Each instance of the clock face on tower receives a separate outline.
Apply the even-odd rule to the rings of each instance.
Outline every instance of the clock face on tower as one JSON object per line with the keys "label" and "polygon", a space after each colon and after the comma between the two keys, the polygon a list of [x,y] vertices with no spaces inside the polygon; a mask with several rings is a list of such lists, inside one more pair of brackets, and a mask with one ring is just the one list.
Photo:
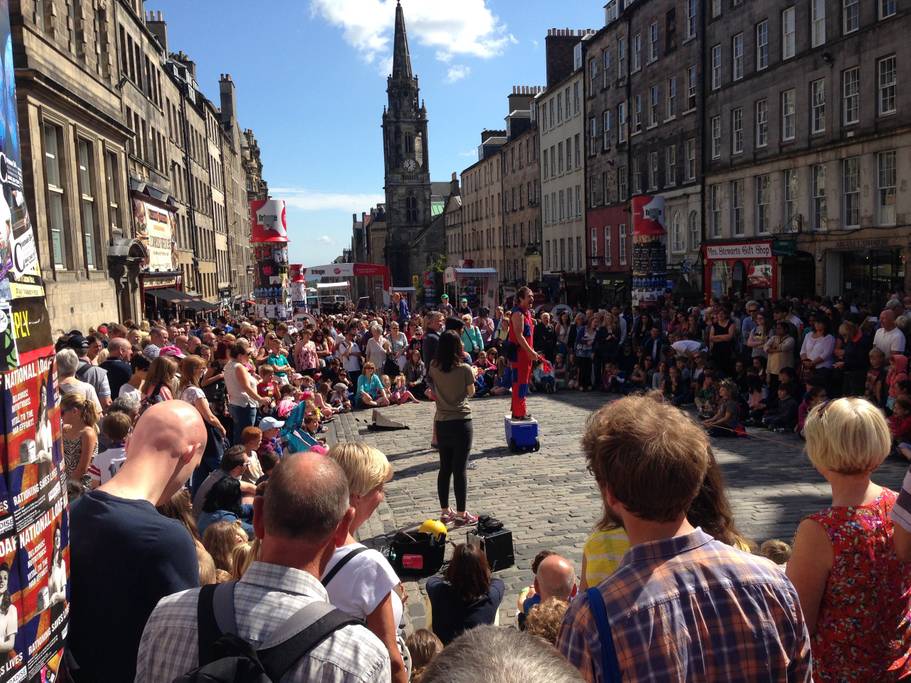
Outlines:
{"label": "clock face on tower", "polygon": [[403,164],[404,170],[408,172],[413,172],[417,167],[416,161],[413,159],[406,159]]}

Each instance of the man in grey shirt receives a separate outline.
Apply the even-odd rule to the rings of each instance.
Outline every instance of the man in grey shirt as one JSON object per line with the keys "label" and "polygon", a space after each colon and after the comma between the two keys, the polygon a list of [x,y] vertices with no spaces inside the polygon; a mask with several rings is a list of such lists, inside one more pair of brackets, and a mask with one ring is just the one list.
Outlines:
{"label": "man in grey shirt", "polygon": [[70,337],[67,344],[76,354],[79,360],[79,364],[76,371],[76,378],[93,386],[99,399],[103,410],[107,411],[112,402],[111,391],[106,370],[90,363],[87,357],[87,352],[89,344],[87,339],[81,335],[77,334]]}
{"label": "man in grey shirt", "polygon": [[[260,555],[237,584],[234,593],[234,614],[238,636],[258,647],[267,642],[289,617],[314,601],[328,602],[328,596],[319,579],[336,547],[344,543],[354,514],[349,505],[349,491],[345,474],[334,460],[309,452],[287,456],[273,469],[264,496],[256,499],[254,521],[256,536],[262,539]],[[162,599],[147,622],[139,648],[135,683],[157,683],[170,680],[199,666],[197,608],[199,589],[191,589]],[[335,631],[289,669],[282,682],[347,683],[387,683],[391,678],[389,656],[385,645],[371,632],[361,625],[347,625]]]}

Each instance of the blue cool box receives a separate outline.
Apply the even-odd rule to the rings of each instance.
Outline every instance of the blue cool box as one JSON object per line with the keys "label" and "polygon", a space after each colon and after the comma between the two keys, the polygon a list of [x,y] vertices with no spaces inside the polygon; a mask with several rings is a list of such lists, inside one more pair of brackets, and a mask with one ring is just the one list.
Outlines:
{"label": "blue cool box", "polygon": [[513,445],[519,449],[533,449],[537,450],[538,445],[538,423],[535,419],[525,420],[513,420],[508,413],[504,418],[505,434],[507,443],[512,447]]}

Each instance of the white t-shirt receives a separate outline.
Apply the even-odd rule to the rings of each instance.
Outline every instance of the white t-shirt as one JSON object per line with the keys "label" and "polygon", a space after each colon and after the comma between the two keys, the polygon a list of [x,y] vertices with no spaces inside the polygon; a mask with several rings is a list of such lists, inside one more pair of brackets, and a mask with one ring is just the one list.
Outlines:
{"label": "white t-shirt", "polygon": [[888,360],[893,353],[903,353],[905,350],[906,339],[904,334],[900,328],[896,327],[887,332],[884,328],[879,328],[876,332],[874,338],[874,346],[881,350],[885,355]]}
{"label": "white t-shirt", "polygon": [[91,480],[100,484],[104,484],[115,475],[126,460],[125,448],[122,446],[109,448],[95,455],[87,471]]}
{"label": "white t-shirt", "polygon": [[[354,557],[333,577],[326,589],[329,596],[329,602],[337,608],[353,616],[363,619],[373,612],[387,595],[392,594],[393,617],[396,625],[400,624],[403,613],[403,604],[397,592],[393,590],[401,581],[384,556],[376,550],[369,549]],[[356,548],[365,548],[360,542],[336,548],[323,574],[327,575],[339,560]]]}
{"label": "white t-shirt", "polygon": [[694,354],[700,351],[703,346],[699,341],[693,340],[685,340],[687,339],[674,342],[671,346],[676,354],[687,355]]}
{"label": "white t-shirt", "polygon": [[201,398],[205,398],[205,394],[199,387],[188,385],[180,395],[180,399],[195,406],[196,401]]}
{"label": "white t-shirt", "polygon": [[128,383],[124,383],[120,388],[118,393],[118,397],[131,396],[135,396],[136,399],[141,401],[142,398],[141,393],[138,388],[135,387]]}
{"label": "white t-shirt", "polygon": [[343,366],[346,372],[361,372],[361,361],[359,356],[343,356],[347,353],[360,353],[360,348],[356,342],[349,342],[346,340],[342,340],[337,347],[337,355],[343,358]]}

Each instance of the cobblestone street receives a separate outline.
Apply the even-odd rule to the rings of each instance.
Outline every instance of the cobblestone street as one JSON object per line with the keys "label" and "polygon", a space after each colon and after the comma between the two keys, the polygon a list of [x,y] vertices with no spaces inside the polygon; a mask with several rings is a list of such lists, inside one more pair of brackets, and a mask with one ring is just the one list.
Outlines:
{"label": "cobblestone street", "polygon": [[[516,565],[497,574],[508,586],[499,617],[502,624],[513,623],[516,607],[516,593],[531,580],[530,562],[538,551],[549,548],[573,560],[580,572],[582,544],[600,515],[600,500],[590,475],[586,472],[579,445],[587,416],[605,401],[604,394],[565,392],[550,396],[534,396],[529,399],[529,410],[540,422],[542,447],[538,453],[511,454],[504,442],[503,415],[509,408],[509,397],[473,400],[474,442],[471,460],[477,467],[469,471],[468,509],[476,514],[488,513],[502,520],[513,533]],[[715,453],[724,470],[736,522],[746,536],[759,542],[772,537],[790,540],[801,517],[828,504],[827,486],[803,453],[802,444],[795,436],[752,430],[750,439],[715,439]],[[425,403],[386,409],[387,414],[410,425],[410,431],[369,432],[366,428],[369,412],[344,415],[333,423],[330,439],[362,439],[382,450],[394,466],[394,479],[386,486],[386,501],[359,534],[368,545],[383,546],[385,535],[415,525],[440,513],[436,495],[437,453],[429,449],[433,405]],[[883,485],[898,489],[906,467],[890,458],[873,478]],[[424,624],[424,606],[419,582],[408,582],[409,614],[415,628]],[[450,532],[450,539],[460,543],[466,531]]]}

